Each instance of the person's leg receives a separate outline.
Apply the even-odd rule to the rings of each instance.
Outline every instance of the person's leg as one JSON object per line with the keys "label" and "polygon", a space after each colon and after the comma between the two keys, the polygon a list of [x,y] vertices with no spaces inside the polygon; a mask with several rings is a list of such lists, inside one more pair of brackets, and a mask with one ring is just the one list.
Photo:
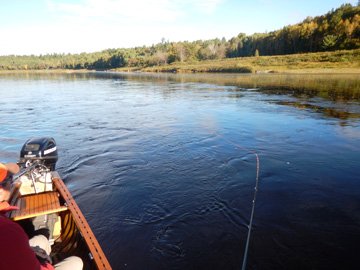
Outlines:
{"label": "person's leg", "polygon": [[81,258],[75,256],[71,256],[58,263],[55,265],[54,266],[56,270],[82,270],[83,268],[83,263],[81,259]]}
{"label": "person's leg", "polygon": [[44,250],[50,256],[51,248],[50,244],[47,238],[43,235],[37,235],[33,237],[29,240],[29,242],[30,246],[34,247],[38,246]]}
{"label": "person's leg", "polygon": [[[54,266],[56,270],[82,270],[83,266],[83,262],[82,262],[81,258],[75,256],[71,256],[58,263]],[[45,236],[41,235],[37,235],[33,237],[29,240],[29,242],[30,246],[34,246],[32,247],[38,246],[44,250],[45,250],[48,255],[50,255],[51,249],[51,247],[48,240]]]}

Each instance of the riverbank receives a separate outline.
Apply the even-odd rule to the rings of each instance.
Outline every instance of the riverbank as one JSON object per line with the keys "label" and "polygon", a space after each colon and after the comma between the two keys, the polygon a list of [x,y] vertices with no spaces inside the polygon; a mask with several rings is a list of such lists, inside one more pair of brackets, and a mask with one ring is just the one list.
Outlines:
{"label": "riverbank", "polygon": [[185,73],[207,72],[228,73],[347,73],[360,73],[360,50],[325,52],[271,56],[259,56],[249,57],[231,58],[193,62],[183,63],[177,62],[165,65],[148,67],[125,67],[111,70],[122,72],[162,72]]}
{"label": "riverbank", "polygon": [[[243,57],[201,61],[185,62],[175,62],[171,64],[153,66],[133,67],[126,67],[104,70],[102,71],[123,72],[153,72],[176,73],[234,73],[257,74],[268,73],[301,74],[332,74],[336,73],[345,74],[360,74],[360,49],[355,50],[348,50],[329,52],[308,53],[287,55]],[[94,72],[97,70],[91,69],[56,69],[51,68],[47,69],[26,69],[0,70],[0,74],[9,73],[83,73]]]}
{"label": "riverbank", "polygon": [[34,69],[29,69],[27,70],[0,70],[0,74],[12,74],[16,73],[23,74],[29,73],[36,74],[51,74],[49,73],[57,74],[66,73],[70,74],[75,73],[86,73],[95,72],[95,70],[79,69]]}

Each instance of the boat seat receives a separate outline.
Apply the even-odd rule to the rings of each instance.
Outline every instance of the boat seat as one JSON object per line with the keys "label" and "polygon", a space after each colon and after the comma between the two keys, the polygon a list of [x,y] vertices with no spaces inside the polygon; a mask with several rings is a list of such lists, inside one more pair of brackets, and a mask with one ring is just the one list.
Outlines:
{"label": "boat seat", "polygon": [[61,205],[59,198],[59,193],[55,191],[45,192],[36,194],[26,195],[18,197],[14,205],[20,209],[10,212],[9,217],[15,221],[25,219],[32,218],[38,216],[50,214],[65,211],[68,209],[65,205]]}

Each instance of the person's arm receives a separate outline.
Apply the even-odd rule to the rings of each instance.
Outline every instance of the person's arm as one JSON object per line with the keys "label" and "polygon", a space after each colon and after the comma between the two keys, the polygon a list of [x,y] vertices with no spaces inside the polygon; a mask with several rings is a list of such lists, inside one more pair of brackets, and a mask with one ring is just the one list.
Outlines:
{"label": "person's arm", "polygon": [[25,269],[30,270],[37,270],[41,269],[40,264],[32,250],[29,245],[27,236],[21,227],[17,224],[11,221],[4,217],[0,217],[0,269],[4,269],[21,270]]}

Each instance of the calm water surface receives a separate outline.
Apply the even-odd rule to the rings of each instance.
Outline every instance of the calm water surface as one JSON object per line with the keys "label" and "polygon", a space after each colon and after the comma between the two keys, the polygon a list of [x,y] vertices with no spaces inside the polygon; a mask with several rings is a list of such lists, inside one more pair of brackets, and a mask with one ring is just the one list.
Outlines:
{"label": "calm water surface", "polygon": [[256,151],[260,156],[260,186],[249,253],[248,269],[359,269],[360,215],[360,79],[355,76],[279,75],[246,76],[236,75],[120,75],[101,73],[72,75],[0,74],[0,161],[17,161],[21,145],[30,137],[51,136],[56,139],[59,149],[58,169],[91,225],[114,269],[240,269],[243,255],[254,187],[256,165],[254,155],[245,149]]}

